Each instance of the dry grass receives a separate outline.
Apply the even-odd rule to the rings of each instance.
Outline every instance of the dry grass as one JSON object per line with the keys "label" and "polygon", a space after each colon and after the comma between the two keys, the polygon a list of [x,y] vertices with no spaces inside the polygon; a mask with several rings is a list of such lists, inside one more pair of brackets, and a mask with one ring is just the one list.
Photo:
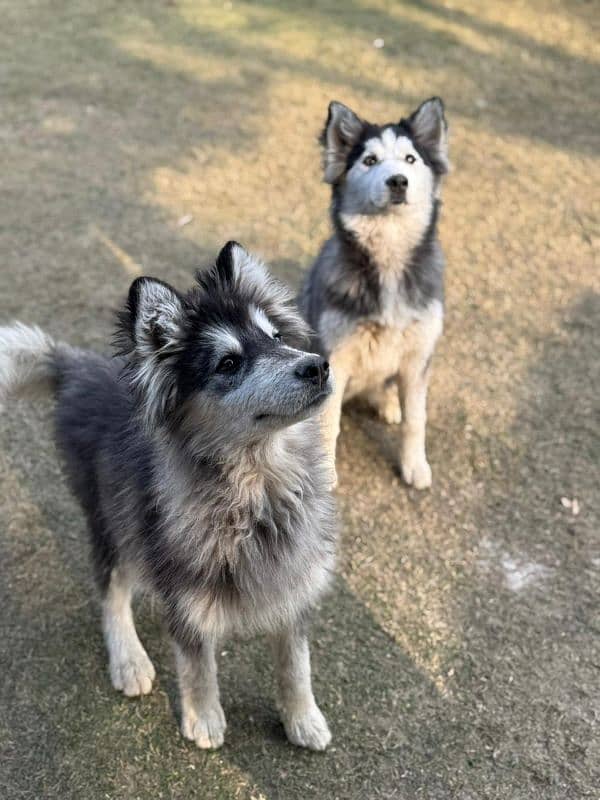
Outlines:
{"label": "dry grass", "polygon": [[[597,263],[599,63],[593,2],[357,2],[73,2],[0,2],[3,88],[0,130],[3,151],[0,316],[36,322],[69,341],[105,348],[113,313],[134,274],[151,273],[185,286],[194,267],[207,262],[230,235],[262,253],[284,278],[296,284],[327,232],[327,190],[320,182],[317,136],[330,98],[342,99],[371,119],[393,119],[433,93],[444,96],[451,124],[454,171],[447,184],[442,234],[449,261],[447,330],[435,364],[429,436],[435,488],[424,496],[405,489],[393,471],[394,445],[390,431],[356,409],[346,415],[341,445],[340,498],[343,526],[339,581],[314,629],[317,692],[332,723],[335,742],[323,757],[297,751],[284,743],[271,698],[271,675],[261,643],[228,645],[222,659],[224,704],[231,725],[225,749],[213,755],[197,752],[179,737],[172,714],[175,692],[170,657],[156,614],[142,612],[142,630],[160,674],[156,693],[138,703],[121,699],[109,687],[78,509],[65,488],[51,442],[48,408],[17,408],[1,420],[0,487],[0,796],[6,800],[48,798],[374,798],[557,800],[596,797],[600,780],[598,585],[600,576],[597,506],[600,282]],[[577,497],[582,510],[576,517],[560,499]]]}

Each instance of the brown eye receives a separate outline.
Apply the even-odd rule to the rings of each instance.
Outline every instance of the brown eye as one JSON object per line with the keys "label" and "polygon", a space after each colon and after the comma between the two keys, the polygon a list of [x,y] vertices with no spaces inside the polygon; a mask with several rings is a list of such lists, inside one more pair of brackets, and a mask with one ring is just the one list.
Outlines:
{"label": "brown eye", "polygon": [[375,165],[377,162],[377,157],[371,154],[365,157],[362,162],[365,166],[369,167]]}
{"label": "brown eye", "polygon": [[220,361],[216,369],[217,372],[223,374],[233,374],[238,371],[242,360],[240,356],[235,354],[231,354],[223,357]]}
{"label": "brown eye", "polygon": [[414,156],[415,155],[409,154],[407,156],[406,154],[405,160],[406,162],[411,164],[415,162],[416,160]]}

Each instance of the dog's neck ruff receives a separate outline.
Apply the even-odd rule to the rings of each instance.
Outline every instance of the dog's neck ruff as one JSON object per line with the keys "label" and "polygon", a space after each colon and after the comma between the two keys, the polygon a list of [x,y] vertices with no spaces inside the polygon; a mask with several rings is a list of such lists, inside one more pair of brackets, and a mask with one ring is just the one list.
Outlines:
{"label": "dog's neck ruff", "polygon": [[342,279],[328,289],[329,303],[351,317],[367,317],[381,324],[396,326],[405,322],[407,315],[411,318],[413,311],[428,307],[432,300],[443,301],[443,258],[437,242],[437,222],[440,200],[432,200],[430,208],[413,209],[406,218],[398,214],[362,215],[347,215],[335,210],[333,216],[340,262],[343,266],[340,275]]}
{"label": "dog's neck ruff", "polygon": [[210,474],[204,474],[199,464],[194,468],[178,449],[160,453],[155,475],[162,545],[165,552],[174,552],[184,567],[191,619],[204,635],[219,636],[232,632],[241,634],[276,629],[295,620],[312,606],[327,584],[334,561],[335,532],[330,494],[327,489],[327,470],[319,449],[319,420],[311,418],[288,428],[256,448],[250,447],[212,468]]}
{"label": "dog's neck ruff", "polygon": [[359,214],[350,214],[340,211],[337,217],[339,226],[345,234],[353,239],[356,244],[365,253],[381,275],[400,275],[410,262],[412,254],[422,241],[426,233],[431,220],[434,203],[414,205],[404,205],[397,208],[373,215]]}
{"label": "dog's neck ruff", "polygon": [[[306,445],[316,434],[312,429],[316,421],[306,420],[288,428],[266,435],[254,443],[236,449],[227,455],[216,455],[212,458],[196,457],[190,449],[163,450],[163,462],[171,476],[175,476],[181,490],[177,495],[188,509],[195,507],[194,496],[201,494],[206,483],[207,475],[211,476],[211,496],[203,498],[201,506],[204,511],[212,505],[219,510],[211,520],[211,525],[235,548],[243,536],[251,535],[253,525],[269,517],[273,507],[282,504],[292,513],[304,517],[307,510],[303,505],[307,489],[314,487],[314,475],[309,474],[311,463],[317,457],[309,455]],[[174,499],[164,497],[171,507]],[[232,549],[228,558],[236,560]]]}

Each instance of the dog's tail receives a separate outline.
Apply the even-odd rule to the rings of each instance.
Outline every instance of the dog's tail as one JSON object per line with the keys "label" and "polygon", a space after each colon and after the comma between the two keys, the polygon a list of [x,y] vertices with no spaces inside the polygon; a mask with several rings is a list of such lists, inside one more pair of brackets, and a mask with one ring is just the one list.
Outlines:
{"label": "dog's tail", "polygon": [[28,326],[18,322],[5,326],[0,326],[0,412],[9,399],[25,395],[34,396],[53,391],[59,378],[61,357],[70,349],[68,345],[58,343],[36,326]]}

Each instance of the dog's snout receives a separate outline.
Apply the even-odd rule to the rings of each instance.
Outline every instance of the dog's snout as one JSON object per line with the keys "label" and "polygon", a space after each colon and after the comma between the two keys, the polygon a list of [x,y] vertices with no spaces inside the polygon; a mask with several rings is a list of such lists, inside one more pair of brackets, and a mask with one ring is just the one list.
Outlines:
{"label": "dog's snout", "polygon": [[311,357],[300,362],[295,369],[295,375],[300,379],[304,381],[309,382],[316,386],[323,387],[327,381],[329,374],[329,363],[324,359],[320,357]]}
{"label": "dog's snout", "polygon": [[394,191],[405,191],[408,187],[408,180],[405,175],[399,174],[390,176],[386,181],[386,184]]}

